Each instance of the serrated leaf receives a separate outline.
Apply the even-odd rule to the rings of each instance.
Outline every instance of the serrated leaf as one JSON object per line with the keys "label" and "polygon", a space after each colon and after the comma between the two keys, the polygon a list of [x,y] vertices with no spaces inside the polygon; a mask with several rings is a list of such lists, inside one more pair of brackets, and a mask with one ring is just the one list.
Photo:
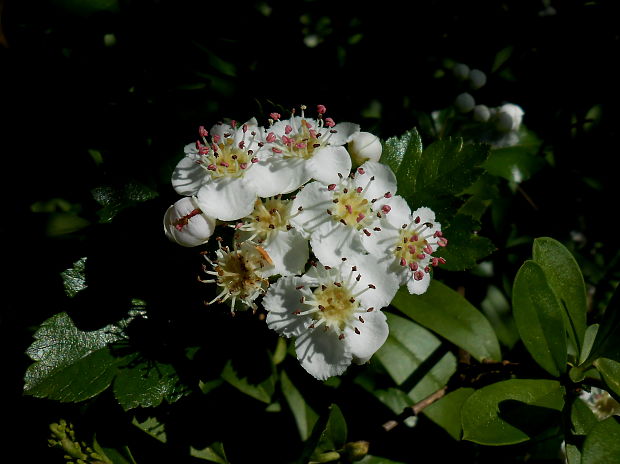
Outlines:
{"label": "serrated leaf", "polygon": [[87,287],[85,275],[85,269],[87,258],[83,257],[73,263],[73,267],[61,272],[61,276],[65,290],[65,293],[72,298]]}
{"label": "serrated leaf", "polygon": [[543,269],[549,285],[556,295],[562,305],[566,330],[569,339],[576,348],[577,358],[581,352],[583,346],[586,327],[587,300],[584,280],[580,269],[575,259],[568,249],[558,241],[548,237],[534,239],[533,252],[533,260]]}
{"label": "serrated leaf", "polygon": [[446,260],[446,264],[441,267],[453,271],[461,271],[469,269],[475,266],[477,262],[491,254],[496,248],[489,238],[478,235],[477,231],[480,229],[480,223],[470,216],[459,214],[452,217],[448,226],[442,230],[443,234],[449,241],[449,245],[436,252]]}
{"label": "serrated leaf", "polygon": [[602,421],[595,425],[585,439],[582,452],[582,464],[604,464],[618,462],[620,455],[620,424],[616,417],[611,417]]}
{"label": "serrated leaf", "polygon": [[318,415],[307,403],[299,391],[290,380],[283,370],[280,377],[282,392],[291,411],[295,420],[302,442],[309,438],[312,430],[318,419]]}
{"label": "serrated leaf", "polygon": [[515,278],[513,289],[513,313],[516,324],[523,343],[536,362],[553,376],[558,376],[566,371],[567,357],[566,336],[565,336],[563,311],[555,294],[549,286],[543,269],[534,261],[526,261],[519,270]]}
{"label": "serrated leaf", "polygon": [[142,184],[134,182],[129,182],[121,187],[111,186],[110,185],[98,187],[92,190],[93,197],[103,208],[97,212],[100,218],[100,222],[109,222],[121,211],[138,203],[153,199],[158,196],[157,192]]}
{"label": "serrated leaf", "polygon": [[35,397],[48,398],[64,402],[78,402],[95,396],[107,388],[113,379],[120,360],[112,355],[107,345],[118,340],[120,336],[119,326],[108,326],[99,330],[87,332],[79,330],[66,313],[59,313],[43,323],[34,335],[35,340],[25,353],[35,362],[29,366],[25,374],[24,392]]}
{"label": "serrated leaf", "polygon": [[135,416],[132,421],[132,424],[139,428],[146,433],[162,443],[167,443],[167,437],[164,424],[160,422],[157,418],[153,417],[149,417],[145,420],[140,423]]}
{"label": "serrated leaf", "polygon": [[223,444],[219,442],[216,442],[200,450],[190,446],[190,455],[194,457],[219,464],[229,464],[229,462],[224,451]]}
{"label": "serrated leaf", "polygon": [[505,179],[516,184],[518,184],[528,179],[545,165],[545,161],[541,157],[537,156],[536,151],[532,151],[532,147],[523,145],[517,145],[509,147],[495,149],[491,151],[489,157],[484,164],[484,168],[491,174]]}
{"label": "serrated leaf", "polygon": [[461,409],[464,403],[475,391],[473,388],[460,388],[449,393],[439,400],[431,404],[424,409],[422,412],[434,422],[445,430],[451,436],[456,440],[460,440],[462,431],[461,416]]}
{"label": "serrated leaf", "polygon": [[275,388],[275,373],[273,372],[269,376],[258,383],[254,384],[247,377],[243,377],[235,371],[232,361],[228,361],[222,372],[221,377],[231,385],[247,395],[265,403],[270,404]]}
{"label": "serrated leaf", "polygon": [[482,388],[473,393],[464,403],[461,412],[463,431],[463,439],[485,445],[503,445],[514,444],[526,441],[542,432],[547,426],[554,425],[560,420],[560,413],[564,404],[564,389],[559,382],[552,380],[535,380],[513,379],[495,383]]}
{"label": "serrated leaf", "polygon": [[[413,176],[417,172],[411,172],[419,163],[419,159],[422,154],[422,141],[417,129],[414,128],[401,136],[388,138],[383,144],[383,149],[381,157],[381,162],[389,166],[396,175],[404,178]],[[402,164],[402,171],[399,172]]]}
{"label": "serrated leaf", "polygon": [[172,365],[153,361],[142,360],[136,354],[125,358],[123,365],[119,365],[118,373],[114,381],[114,395],[125,411],[138,407],[153,407],[158,406],[165,400],[169,403],[175,402],[187,393],[186,387],[181,384],[176,370]]}
{"label": "serrated leaf", "polygon": [[399,290],[391,304],[400,311],[416,322],[440,335],[468,352],[479,361],[488,360],[501,361],[501,353],[498,340],[488,320],[462,296],[437,280],[433,280],[426,293],[422,295],[411,295],[404,289]]}

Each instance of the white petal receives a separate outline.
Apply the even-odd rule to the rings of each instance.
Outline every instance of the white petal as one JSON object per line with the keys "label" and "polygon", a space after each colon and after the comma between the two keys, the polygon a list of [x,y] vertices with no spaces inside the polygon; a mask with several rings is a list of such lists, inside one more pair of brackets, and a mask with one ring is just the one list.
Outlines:
{"label": "white petal", "polygon": [[349,155],[345,148],[341,146],[330,146],[318,149],[311,158],[306,161],[308,171],[314,179],[326,184],[337,183],[339,179],[338,173],[345,177],[349,175],[352,163]]}
{"label": "white petal", "polygon": [[431,279],[429,273],[424,273],[424,277],[419,281],[414,279],[412,274],[410,274],[410,278],[407,282],[407,288],[410,294],[420,295],[426,292],[430,284]]}
{"label": "white petal", "polygon": [[[334,130],[338,132],[329,134],[329,144],[335,146],[340,146],[352,140],[353,136],[360,131],[360,125],[348,122],[343,122],[335,125],[331,130]],[[327,131],[327,128],[322,129],[323,132]]]}
{"label": "white petal", "polygon": [[173,172],[171,180],[174,190],[181,195],[188,196],[195,195],[206,180],[210,178],[210,175],[201,166],[196,163],[198,156],[190,154],[179,161]]}
{"label": "white petal", "polygon": [[324,328],[320,326],[314,329],[310,329],[305,332],[296,339],[295,348],[298,358],[303,368],[309,373],[319,380],[325,380],[330,377],[343,374],[352,361],[352,356],[343,340],[339,340],[337,335],[332,330],[324,331]]}
{"label": "white petal", "polygon": [[[387,193],[394,195],[396,194],[397,184],[396,177],[391,169],[386,165],[377,162],[367,161],[358,168],[354,180],[355,186],[364,188],[364,197],[370,200],[378,198],[377,207],[380,207],[387,199],[383,196]],[[360,175],[360,170],[365,173]],[[373,176],[374,180],[370,181]]]}
{"label": "white petal", "polygon": [[[216,223],[215,219],[208,216],[203,213],[193,214],[198,207],[194,198],[190,197],[186,197],[179,200],[173,205],[168,208],[164,217],[164,228],[166,236],[171,240],[185,247],[194,247],[206,243],[214,231]],[[180,230],[176,227],[177,221],[184,216],[190,216]]]}
{"label": "white petal", "polygon": [[292,211],[296,211],[300,206],[302,209],[296,216],[291,218],[290,222],[294,226],[306,237],[310,236],[318,227],[325,222],[332,221],[332,217],[327,213],[327,209],[333,206],[332,200],[333,195],[325,186],[318,182],[311,182],[304,187],[297,195],[292,206]]}
{"label": "white petal", "polygon": [[[274,123],[272,127],[266,129],[266,133],[272,132],[279,138],[284,135],[292,136],[300,133],[301,123],[302,119],[306,121],[311,127],[311,129],[317,130],[318,126],[317,122],[311,118],[301,118],[300,116],[296,116],[289,119],[284,120],[280,120]],[[292,130],[289,134],[286,134],[286,126],[290,126]]]}
{"label": "white petal", "polygon": [[365,250],[362,244],[359,231],[353,228],[332,220],[323,224],[313,232],[310,238],[311,246],[314,254],[323,264],[331,266],[340,264],[342,256],[348,258],[362,254],[364,254]]}
{"label": "white petal", "polygon": [[424,207],[420,207],[411,214],[412,218],[420,217],[420,223],[423,224],[429,222],[434,223],[434,225],[439,225],[435,221],[435,214],[430,208]]}
{"label": "white petal", "polygon": [[389,201],[385,203],[390,206],[390,212],[383,215],[387,222],[393,227],[397,229],[401,228],[403,224],[407,225],[412,221],[410,208],[405,199],[398,195],[389,199]]}
{"label": "white petal", "polygon": [[225,134],[232,134],[236,131],[228,124],[221,123],[217,123],[212,126],[209,132],[209,137],[218,136],[222,141],[225,137]]}
{"label": "white petal", "polygon": [[274,284],[270,286],[262,301],[263,306],[268,311],[266,322],[269,328],[286,337],[299,336],[312,322],[312,318],[308,316],[304,316],[293,314],[294,311],[311,309],[310,307],[300,303],[300,297],[305,293],[295,288],[302,284],[301,278],[293,276],[286,277],[282,277]]}
{"label": "white petal", "polygon": [[381,227],[381,231],[372,231],[371,235],[367,236],[365,234],[361,235],[362,244],[365,250],[377,259],[381,261],[390,262],[394,259],[393,251],[398,244],[400,228],[396,229],[383,221],[380,223]]}
{"label": "white petal", "polygon": [[361,305],[365,308],[371,307],[378,309],[387,306],[391,302],[399,287],[399,283],[395,275],[389,272],[385,265],[380,264],[372,255],[365,256],[359,255],[351,258],[346,262],[350,265],[355,265],[357,269],[356,274],[361,276],[352,290],[358,292],[365,291],[358,296]]}
{"label": "white petal", "polygon": [[259,196],[264,198],[281,194],[289,193],[297,189],[311,179],[306,169],[306,163],[303,159],[289,158],[271,157],[263,161],[253,164],[246,173],[245,177],[255,190]]}
{"label": "white petal", "polygon": [[347,327],[345,330],[345,341],[352,353],[354,362],[361,364],[367,362],[370,358],[385,342],[389,333],[389,329],[386,317],[384,313],[380,311],[373,311],[362,316],[365,323],[357,322],[355,324],[360,333],[356,333],[353,328]]}
{"label": "white petal", "polygon": [[202,186],[198,193],[198,202],[201,210],[206,214],[221,220],[227,221],[239,219],[248,215],[253,211],[256,198],[256,194],[246,183],[243,178],[221,178],[210,182]]}
{"label": "white petal", "polygon": [[289,231],[278,230],[274,232],[267,241],[261,244],[272,260],[275,267],[274,274],[280,274],[284,276],[303,273],[304,269],[309,257],[308,242],[297,230],[293,229]]}

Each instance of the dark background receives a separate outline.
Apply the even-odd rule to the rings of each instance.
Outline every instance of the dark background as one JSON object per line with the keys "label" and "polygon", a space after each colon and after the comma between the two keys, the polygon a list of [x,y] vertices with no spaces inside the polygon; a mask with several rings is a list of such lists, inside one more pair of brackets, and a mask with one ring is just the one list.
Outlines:
{"label": "dark background", "polygon": [[[536,1],[434,1],[397,3],[323,1],[220,2],[157,0],[58,0],[54,1],[4,0],[1,4],[0,89],[3,218],[0,233],[3,249],[3,307],[0,317],[4,409],[16,412],[2,420],[8,429],[1,440],[25,456],[19,462],[62,462],[60,455],[46,449],[47,424],[62,415],[80,415],[80,406],[64,406],[21,396],[23,372],[31,361],[24,354],[39,323],[59,311],[70,310],[84,328],[97,328],[124,315],[127,297],[133,292],[160,299],[162,308],[171,303],[170,288],[181,293],[194,270],[180,267],[190,260],[188,253],[173,254],[160,231],[162,211],[177,198],[169,185],[169,173],[199,125],[209,126],[224,117],[242,121],[256,115],[262,124],[274,109],[285,115],[295,106],[324,104],[335,121],[354,121],[385,139],[418,125],[420,116],[449,106],[461,89],[446,67],[452,62],[462,62],[487,73],[488,84],[474,93],[477,101],[494,107],[506,102],[518,103],[525,111],[524,124],[541,138],[555,160],[521,186],[535,206],[520,194],[501,197],[507,217],[500,228],[487,217],[480,232],[493,240],[498,249],[494,259],[507,266],[526,258],[530,245],[512,250],[520,259],[508,260],[505,248],[511,237],[549,236],[573,244],[595,302],[605,300],[617,274],[618,250],[614,225],[618,208],[617,156],[619,27],[617,1],[551,1],[556,15],[540,15],[546,5]],[[113,229],[97,227],[99,206],[90,192],[101,185],[123,186],[132,181],[148,186],[160,195],[140,210],[124,214]],[[95,298],[68,306],[59,273],[86,254],[93,263],[92,282],[99,282]],[[428,442],[416,442],[416,453],[448,457],[454,452],[473,462],[484,461],[472,448],[461,448],[441,434],[439,449],[428,451]],[[173,347],[176,332],[165,322],[148,329]],[[497,53],[511,46],[511,56],[498,70],[491,72]],[[600,104],[596,120],[586,121],[587,112]],[[179,272],[160,273],[158,266],[179,266]],[[303,40],[316,34],[319,44],[310,48]],[[381,102],[380,115],[368,112],[374,102]],[[114,34],[115,44],[104,44],[105,34]],[[113,415],[101,419],[107,425],[114,424]],[[570,242],[576,231],[584,238]],[[198,329],[188,337],[201,338]]]}

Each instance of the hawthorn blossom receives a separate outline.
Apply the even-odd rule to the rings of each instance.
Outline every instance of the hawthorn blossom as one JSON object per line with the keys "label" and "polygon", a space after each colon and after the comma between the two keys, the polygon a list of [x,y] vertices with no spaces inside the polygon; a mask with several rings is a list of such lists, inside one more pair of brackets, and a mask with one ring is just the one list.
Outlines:
{"label": "hawthorn blossom", "polygon": [[438,248],[446,246],[448,242],[441,232],[441,224],[435,221],[435,214],[431,209],[424,207],[419,208],[412,213],[404,199],[397,197],[392,203],[392,212],[382,219],[381,234],[374,234],[363,237],[364,247],[382,263],[386,265],[389,273],[395,276],[402,285],[406,285],[410,294],[423,294],[428,288],[431,278],[431,268],[445,263],[445,258],[433,256]]}
{"label": "hawthorn blossom", "polygon": [[253,169],[258,162],[267,158],[270,154],[263,146],[261,139],[262,130],[258,127],[256,119],[253,118],[240,126],[234,121],[229,124],[218,123],[212,127],[210,133],[200,126],[199,131],[200,139],[194,144],[190,144],[185,147],[185,157],[179,161],[172,175],[172,184],[177,193],[188,196],[196,194],[201,210],[207,215],[224,221],[235,220],[248,215],[253,210],[258,191],[264,191],[266,187],[272,185],[277,174],[273,172],[259,172]]}
{"label": "hawthorn blossom", "polygon": [[262,158],[253,168],[253,172],[270,178],[269,182],[262,182],[257,188],[258,196],[268,197],[283,193],[290,193],[312,179],[328,184],[338,181],[338,173],[348,173],[351,168],[351,159],[344,145],[359,131],[359,125],[346,122],[336,124],[332,118],[324,118],[323,114],[327,111],[323,105],[317,107],[318,119],[306,118],[304,112],[306,107],[302,106],[301,116],[292,115],[290,119],[283,120],[279,113],[270,113],[272,125],[264,130],[264,148],[270,152],[272,156]]}
{"label": "hawthorn blossom", "polygon": [[186,247],[194,247],[206,243],[214,231],[216,223],[215,219],[204,214],[198,206],[197,202],[195,197],[184,197],[169,207],[164,216],[163,226],[166,236],[172,241]]}
{"label": "hawthorn blossom", "polygon": [[393,195],[396,191],[396,177],[388,166],[376,162],[368,161],[359,167],[354,174],[345,177],[341,174],[337,182],[326,186],[319,182],[312,182],[306,185],[296,197],[293,203],[293,208],[301,212],[290,221],[310,240],[313,252],[321,262],[333,266],[343,257],[349,257],[366,253],[361,237],[381,233],[380,220],[383,216],[391,214]]}
{"label": "hawthorn blossom", "polygon": [[231,313],[235,312],[237,302],[241,304],[242,309],[252,308],[255,312],[257,308],[255,300],[264,293],[269,285],[268,277],[275,274],[272,260],[266,251],[260,246],[248,240],[242,243],[239,248],[235,242],[233,250],[226,246],[221,246],[221,239],[218,239],[219,247],[216,251],[216,259],[212,260],[203,252],[205,258],[212,270],[205,266],[204,272],[214,277],[210,279],[198,279],[203,283],[214,283],[218,286],[220,291],[215,298],[204,304],[222,303],[226,302],[231,305]]}
{"label": "hawthorn blossom", "polygon": [[274,266],[274,274],[287,275],[303,273],[304,267],[309,258],[308,241],[302,236],[298,230],[291,225],[291,221],[299,212],[292,209],[292,201],[277,196],[265,199],[257,199],[252,213],[246,217],[239,220],[233,227],[239,231],[237,235],[240,240],[251,240],[256,242],[269,254]]}
{"label": "hawthorn blossom", "polygon": [[356,256],[354,260],[342,259],[338,266],[330,267],[316,262],[303,277],[289,276],[280,278],[267,292],[262,302],[268,313],[266,320],[268,327],[287,337],[295,337],[295,350],[302,367],[319,380],[342,374],[352,362],[360,364],[367,362],[386,340],[389,330],[385,315],[379,310],[390,303],[398,288],[398,281],[368,256]]}

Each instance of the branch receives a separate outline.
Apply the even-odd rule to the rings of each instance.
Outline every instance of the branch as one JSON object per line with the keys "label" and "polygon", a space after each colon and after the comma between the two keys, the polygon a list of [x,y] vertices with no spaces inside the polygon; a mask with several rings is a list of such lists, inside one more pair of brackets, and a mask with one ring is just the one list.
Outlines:
{"label": "branch", "polygon": [[443,387],[419,402],[410,407],[406,408],[397,418],[386,422],[382,426],[385,431],[389,431],[396,427],[399,423],[405,420],[406,418],[417,415],[423,410],[430,405],[444,396],[448,387]]}

